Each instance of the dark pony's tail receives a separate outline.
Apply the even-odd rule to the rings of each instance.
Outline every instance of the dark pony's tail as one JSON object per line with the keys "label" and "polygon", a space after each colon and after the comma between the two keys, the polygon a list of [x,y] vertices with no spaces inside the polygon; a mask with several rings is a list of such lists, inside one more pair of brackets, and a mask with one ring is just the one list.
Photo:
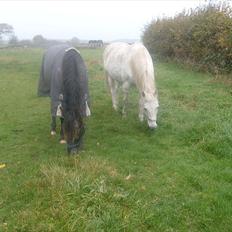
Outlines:
{"label": "dark pony's tail", "polygon": [[73,138],[77,141],[77,138],[81,136],[84,126],[83,124],[82,107],[83,98],[84,94],[81,85],[81,68],[78,67],[83,61],[79,53],[75,49],[71,49],[67,51],[66,50],[63,60],[62,70],[63,74],[63,100],[64,122],[64,128],[67,133],[67,137]]}

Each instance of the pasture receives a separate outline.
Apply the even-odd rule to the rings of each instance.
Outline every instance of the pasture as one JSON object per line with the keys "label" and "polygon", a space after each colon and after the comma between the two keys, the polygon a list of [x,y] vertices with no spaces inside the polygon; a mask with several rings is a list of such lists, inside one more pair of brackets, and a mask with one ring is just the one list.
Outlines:
{"label": "pasture", "polygon": [[166,63],[157,63],[155,66],[160,105],[158,116],[158,127],[154,132],[147,129],[146,123],[141,124],[138,119],[138,96],[134,88],[129,94],[129,108],[128,117],[124,119],[119,113],[113,111],[110,96],[107,92],[102,65],[102,49],[82,49],[81,53],[88,67],[92,117],[86,120],[87,127],[84,148],[79,156],[69,157],[66,153],[66,146],[58,143],[59,137],[52,138],[49,133],[50,125],[50,102],[48,98],[38,98],[36,94],[40,67],[43,51],[39,49],[20,49],[0,50],[0,164],[7,164],[0,171],[0,231],[200,231],[231,231],[232,217],[232,94],[230,86],[215,80],[213,76],[196,72]]}

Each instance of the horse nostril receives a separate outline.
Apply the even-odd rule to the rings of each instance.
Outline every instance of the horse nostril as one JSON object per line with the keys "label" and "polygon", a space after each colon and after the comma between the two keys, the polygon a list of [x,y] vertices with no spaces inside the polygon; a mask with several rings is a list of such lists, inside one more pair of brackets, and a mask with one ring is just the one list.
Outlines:
{"label": "horse nostril", "polygon": [[71,150],[69,154],[72,155],[77,155],[78,154],[78,150],[79,149],[75,148]]}
{"label": "horse nostril", "polygon": [[155,122],[148,122],[148,125],[151,130],[153,130],[157,127],[157,123]]}
{"label": "horse nostril", "polygon": [[78,149],[76,148],[68,148],[67,150],[69,155],[77,155],[78,153]]}
{"label": "horse nostril", "polygon": [[156,129],[156,125],[155,127],[149,127],[150,130],[155,130]]}

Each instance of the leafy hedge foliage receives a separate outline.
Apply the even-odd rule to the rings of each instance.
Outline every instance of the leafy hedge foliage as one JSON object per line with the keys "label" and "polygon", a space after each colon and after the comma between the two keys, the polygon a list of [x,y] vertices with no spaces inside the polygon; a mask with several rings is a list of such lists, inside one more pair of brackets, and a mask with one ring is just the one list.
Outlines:
{"label": "leafy hedge foliage", "polygon": [[190,10],[189,12],[184,11],[173,18],[166,18],[154,20],[150,24],[146,26],[142,38],[144,43],[152,54],[165,58],[169,58],[193,65],[199,69],[209,71],[215,73],[228,73],[232,71],[232,9],[229,5],[221,4],[213,5],[209,5]]}

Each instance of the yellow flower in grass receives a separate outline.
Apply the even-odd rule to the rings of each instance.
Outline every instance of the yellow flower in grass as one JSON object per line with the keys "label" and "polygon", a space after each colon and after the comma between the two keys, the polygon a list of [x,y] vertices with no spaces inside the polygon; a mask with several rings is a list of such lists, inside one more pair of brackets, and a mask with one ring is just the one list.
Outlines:
{"label": "yellow flower in grass", "polygon": [[4,164],[0,164],[0,169],[5,168],[7,166]]}

